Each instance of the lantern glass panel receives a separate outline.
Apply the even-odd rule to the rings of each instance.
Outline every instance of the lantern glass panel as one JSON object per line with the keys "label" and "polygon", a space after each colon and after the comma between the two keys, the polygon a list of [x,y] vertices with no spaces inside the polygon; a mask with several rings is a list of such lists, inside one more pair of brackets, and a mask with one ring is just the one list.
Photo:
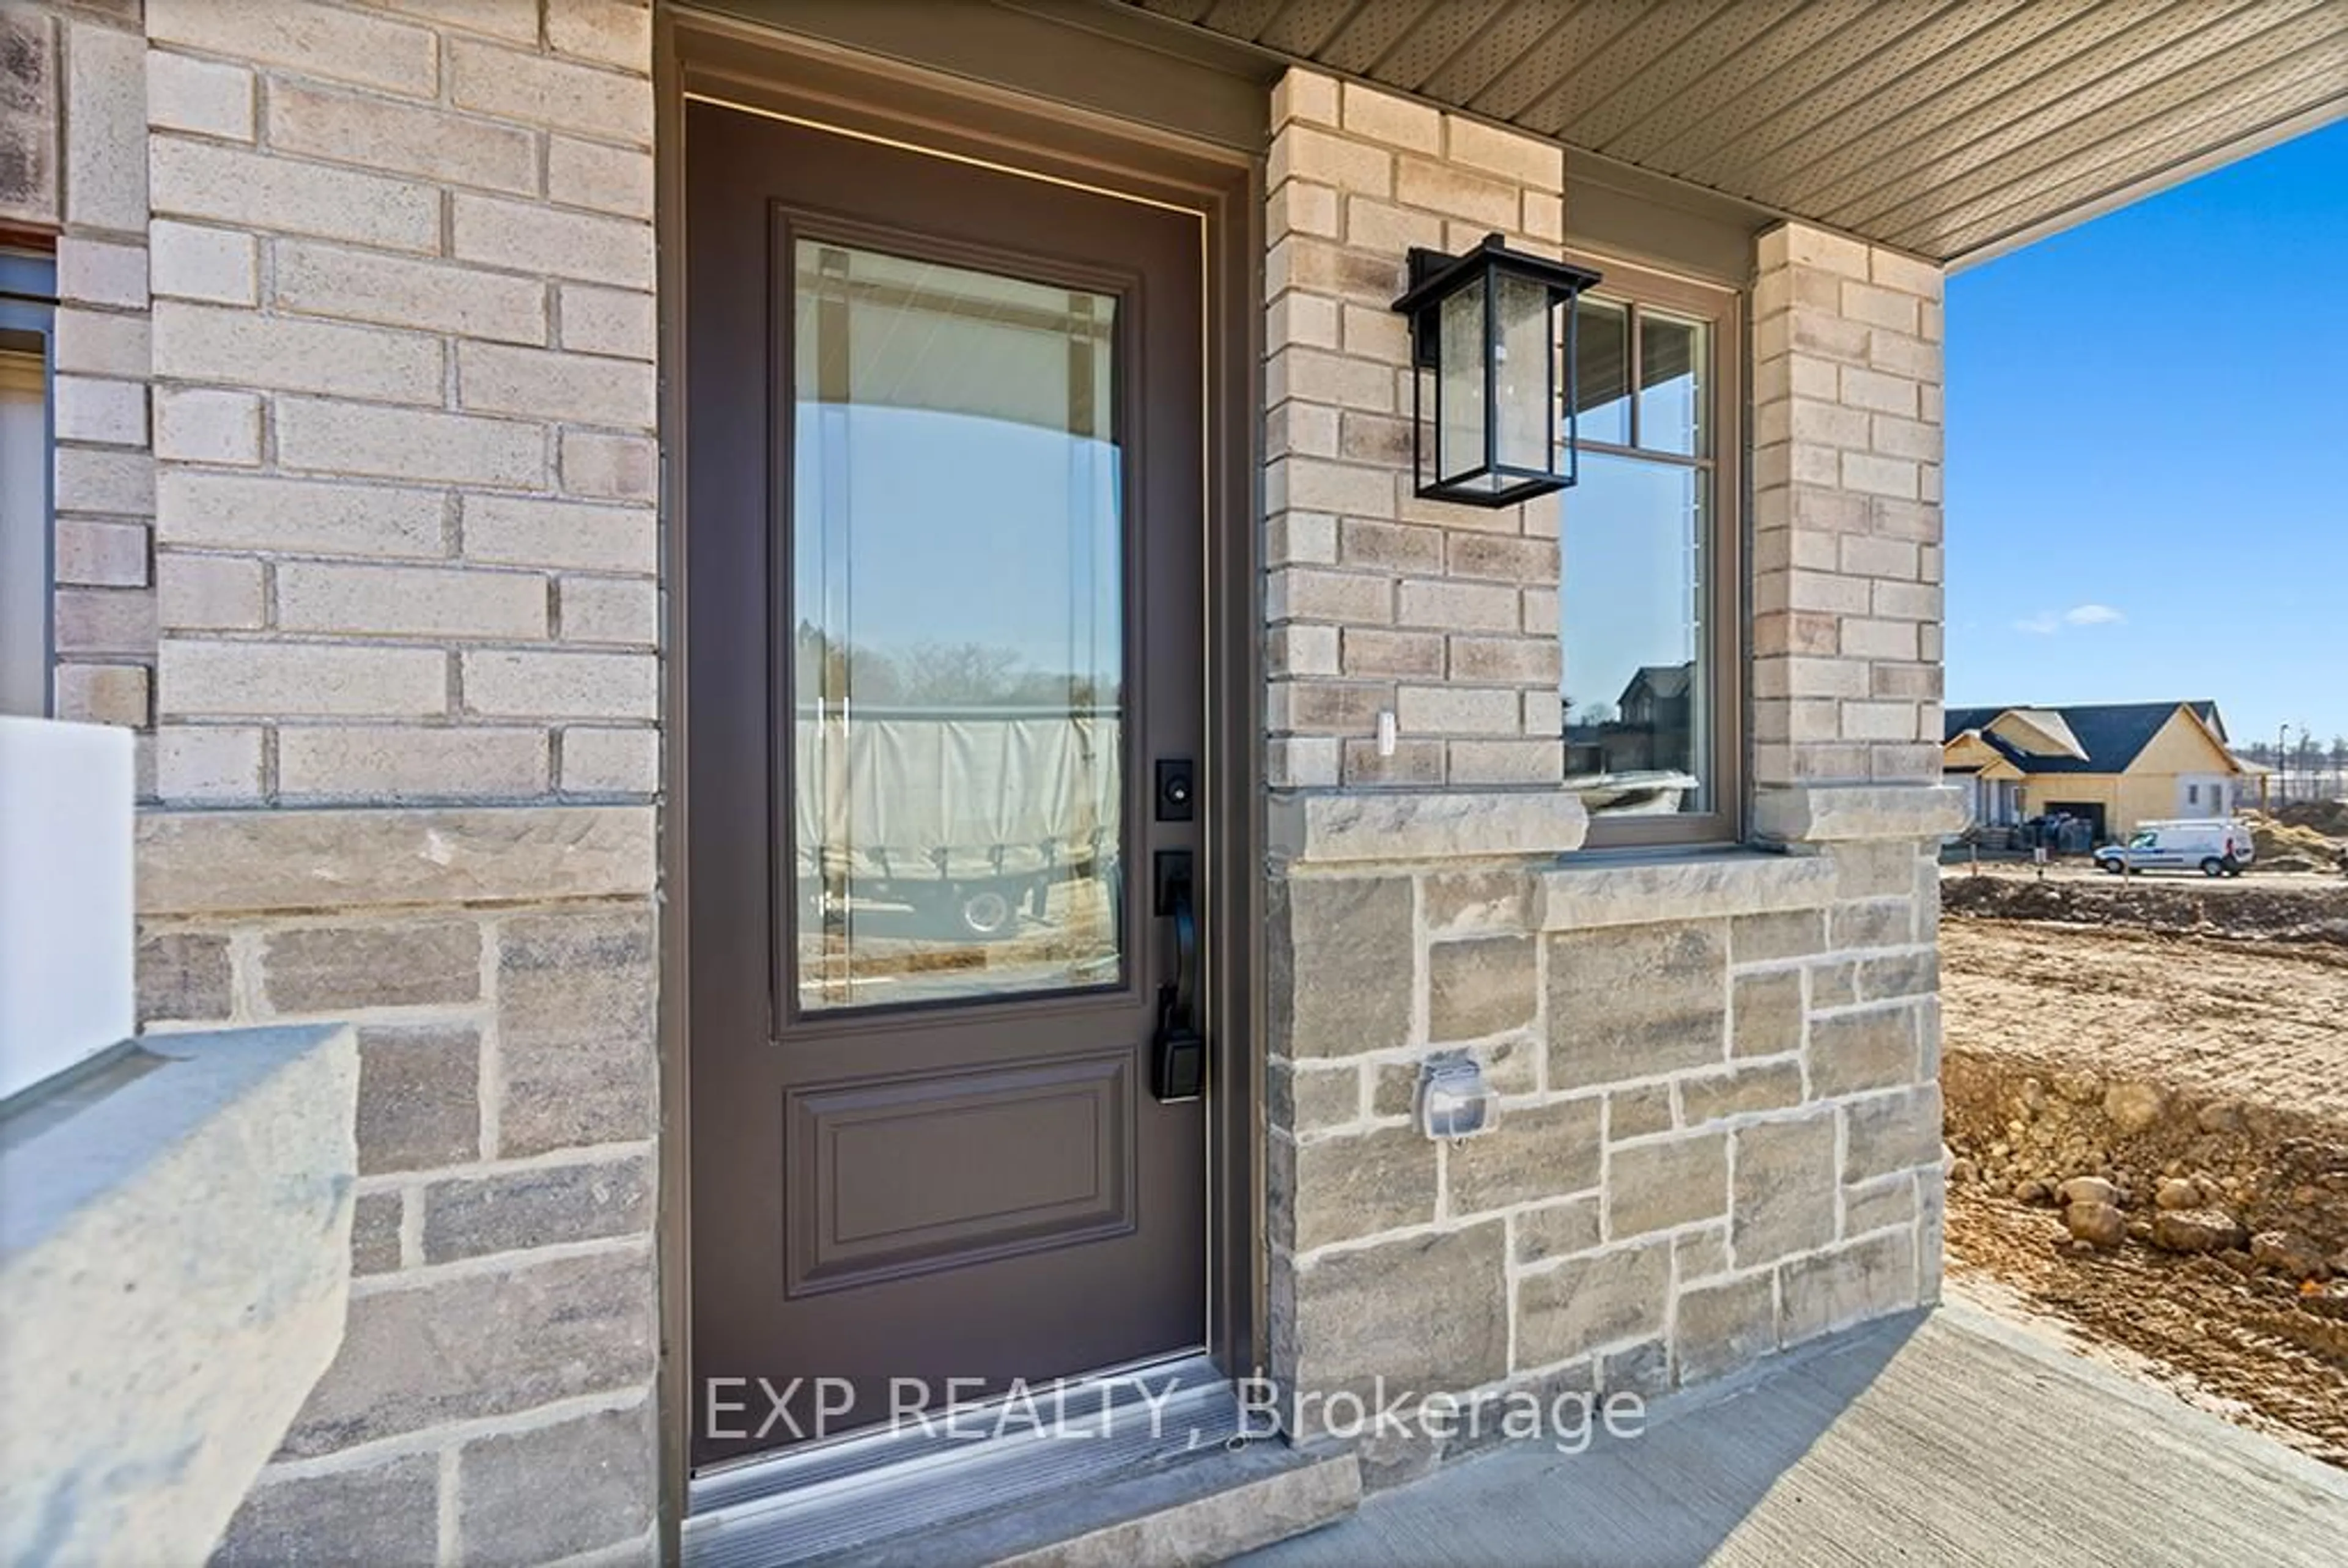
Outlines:
{"label": "lantern glass panel", "polygon": [[1573,391],[1578,404],[1578,435],[1582,441],[1626,446],[1631,443],[1630,408],[1630,315],[1626,305],[1596,300],[1584,295],[1579,300],[1575,333],[1576,374]]}
{"label": "lantern glass panel", "polygon": [[1480,277],[1463,285],[1443,299],[1439,307],[1437,471],[1446,482],[1460,478],[1486,466],[1485,343],[1486,340],[1485,292]]}
{"label": "lantern glass panel", "polygon": [[1545,472],[1551,469],[1558,409],[1552,404],[1555,346],[1547,284],[1502,272],[1495,281],[1495,313],[1498,324],[1494,338],[1497,436],[1496,458],[1503,467]]}

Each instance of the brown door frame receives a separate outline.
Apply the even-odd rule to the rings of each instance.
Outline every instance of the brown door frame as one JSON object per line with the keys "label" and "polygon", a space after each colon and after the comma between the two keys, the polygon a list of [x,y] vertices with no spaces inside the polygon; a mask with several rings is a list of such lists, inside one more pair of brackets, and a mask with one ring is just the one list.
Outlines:
{"label": "brown door frame", "polygon": [[[672,1560],[685,1503],[691,1440],[690,1235],[685,874],[689,825],[685,763],[685,532],[692,525],[682,454],[690,436],[685,397],[684,118],[688,97],[821,123],[958,158],[1188,207],[1203,217],[1207,287],[1206,730],[1200,794],[1210,811],[1204,840],[1205,1011],[1210,1047],[1208,1346],[1226,1372],[1241,1376],[1262,1364],[1265,1318],[1262,1058],[1262,847],[1260,380],[1261,346],[1262,149],[1241,151],[729,19],[664,7],[655,26],[663,548],[665,612],[660,1025],[662,1171],[656,1252],[660,1282],[663,1537]],[[1120,46],[1066,28],[1073,72],[1088,48]]]}

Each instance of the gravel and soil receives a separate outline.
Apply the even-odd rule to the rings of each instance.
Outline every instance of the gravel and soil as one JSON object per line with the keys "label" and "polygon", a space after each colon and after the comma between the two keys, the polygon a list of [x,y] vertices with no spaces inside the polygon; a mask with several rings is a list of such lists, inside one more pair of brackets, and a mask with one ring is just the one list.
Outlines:
{"label": "gravel and soil", "polygon": [[[2078,1339],[2220,1411],[2348,1468],[2348,889],[2302,877],[2291,887],[2050,876],[2044,883],[2024,875],[1946,878],[1942,951],[1948,1135],[1953,1154],[1949,1208],[1949,1268],[1953,1287],[2052,1320]],[[1969,907],[2037,918],[1982,918]]]}

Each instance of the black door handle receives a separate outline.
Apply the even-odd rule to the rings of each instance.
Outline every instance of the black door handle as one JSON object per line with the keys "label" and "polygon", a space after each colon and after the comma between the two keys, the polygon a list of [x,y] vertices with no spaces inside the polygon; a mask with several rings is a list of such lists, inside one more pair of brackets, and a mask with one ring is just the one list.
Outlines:
{"label": "black door handle", "polygon": [[1174,977],[1159,988],[1157,1028],[1152,1049],[1152,1090],[1159,1102],[1179,1102],[1200,1097],[1205,1071],[1205,1042],[1195,1020],[1198,956],[1191,855],[1187,851],[1160,851],[1156,858],[1157,914],[1171,922],[1174,948]]}

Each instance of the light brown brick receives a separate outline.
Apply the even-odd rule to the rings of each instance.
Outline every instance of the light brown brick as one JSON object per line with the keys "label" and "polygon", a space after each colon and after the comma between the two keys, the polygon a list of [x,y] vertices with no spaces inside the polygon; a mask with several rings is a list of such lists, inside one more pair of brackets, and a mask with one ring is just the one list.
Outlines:
{"label": "light brown brick", "polygon": [[51,383],[51,411],[57,440],[142,447],[148,440],[147,388],[141,382],[60,375]]}
{"label": "light brown brick", "polygon": [[149,723],[149,672],[144,666],[71,663],[57,665],[54,678],[56,716],[60,720],[139,728]]}
{"label": "light brown brick", "polygon": [[525,203],[460,192],[453,197],[453,253],[458,259],[639,289],[651,289],[654,282],[653,231],[647,223],[599,215],[559,210]]}
{"label": "light brown brick", "polygon": [[561,637],[565,642],[592,642],[651,647],[658,641],[658,591],[650,579],[566,577],[560,584]]}
{"label": "light brown brick", "polygon": [[534,193],[539,179],[536,138],[520,127],[380,98],[320,91],[290,83],[272,82],[266,118],[272,149],[361,165],[386,173],[407,175],[437,182],[521,193]]}
{"label": "light brown brick", "polygon": [[447,503],[438,492],[284,478],[167,471],[160,477],[159,538],[166,543],[385,557],[436,557],[444,554]]}
{"label": "light brown brick", "polygon": [[1285,128],[1274,137],[1268,163],[1267,184],[1273,187],[1292,177],[1344,190],[1385,196],[1392,190],[1393,154],[1382,149],[1308,125],[1297,124]]}
{"label": "light brown brick", "polygon": [[516,121],[649,146],[652,139],[652,96],[649,81],[462,38],[448,41],[452,69],[452,97],[457,106]]}
{"label": "light brown brick", "polygon": [[658,709],[657,660],[650,654],[491,650],[461,654],[465,711],[484,715],[539,715],[561,718],[651,719]]}
{"label": "light brown brick", "polygon": [[263,400],[253,393],[207,388],[164,388],[157,390],[153,441],[155,455],[163,460],[221,466],[257,466],[263,458]]}
{"label": "light brown brick", "polygon": [[142,523],[63,517],[55,520],[52,571],[57,584],[121,587],[141,587],[149,581],[149,529]]}
{"label": "light brown brick", "polygon": [[144,43],[138,34],[95,23],[69,21],[63,26],[65,121],[74,131],[64,138],[64,200],[67,223],[136,233],[146,223],[147,139],[144,130]]}
{"label": "light brown brick", "polygon": [[261,64],[283,66],[303,73],[415,96],[429,96],[438,87],[438,50],[430,30],[359,13],[315,6],[291,9],[275,0],[148,0],[146,29],[151,38]]}
{"label": "light brown brick", "polygon": [[437,192],[426,185],[354,169],[308,163],[211,144],[159,136],[150,151],[153,209],[160,215],[213,220],[232,227],[340,239],[388,249],[429,252],[439,246],[440,202]]}
{"label": "light brown brick", "polygon": [[1421,687],[1405,686],[1397,692],[1396,710],[1400,729],[1413,734],[1518,734],[1520,711],[1515,691],[1453,686]]}
{"label": "light brown brick", "polygon": [[159,554],[156,570],[161,624],[172,630],[254,630],[263,626],[267,610],[262,562],[246,557],[200,555],[167,549]]}
{"label": "light brown brick", "polygon": [[597,505],[543,499],[467,495],[462,501],[464,555],[469,559],[489,562],[582,569],[593,571],[653,574],[658,568],[656,516],[644,507]]}
{"label": "light brown brick", "polygon": [[648,71],[651,58],[650,7],[633,0],[564,0],[563,4],[549,10],[546,20],[547,44],[557,52],[633,71]]}
{"label": "light brown brick", "polygon": [[151,127],[252,143],[255,134],[255,91],[253,72],[237,65],[195,58],[160,49],[149,49],[146,58],[147,120]]}
{"label": "light brown brick", "polygon": [[274,249],[273,298],[279,308],[304,313],[530,344],[542,344],[547,337],[546,286],[533,279],[301,241],[280,241]]}
{"label": "light brown brick", "polygon": [[621,729],[572,726],[561,730],[560,786],[564,793],[583,794],[650,794],[659,787],[660,735],[657,730],[648,727]]}
{"label": "light brown brick", "polygon": [[1354,82],[1343,85],[1340,122],[1346,132],[1373,140],[1382,141],[1431,154],[1440,154],[1443,131],[1443,116],[1434,108]]}
{"label": "light brown brick", "polygon": [[1451,630],[1494,631],[1514,631],[1519,620],[1517,591],[1506,586],[1441,581],[1406,581],[1400,585],[1397,619],[1401,624]]}
{"label": "light brown brick", "polygon": [[657,447],[649,437],[619,436],[589,431],[564,430],[560,438],[560,474],[562,489],[574,495],[627,500],[655,499],[659,467]]}
{"label": "light brown brick", "polygon": [[1539,191],[1558,191],[1563,188],[1562,150],[1553,143],[1522,134],[1509,132],[1455,115],[1447,118],[1447,158],[1451,161],[1496,175]]}
{"label": "light brown brick", "polygon": [[550,138],[547,157],[547,193],[550,200],[561,205],[582,207],[636,219],[648,219],[653,215],[654,196],[654,160],[649,153],[582,141],[557,135]]}
{"label": "light brown brick", "polygon": [[1391,620],[1392,583],[1382,575],[1318,570],[1306,568],[1286,568],[1271,572],[1267,587],[1266,618],[1275,621],[1291,618],[1344,622],[1349,625],[1383,622]]}
{"label": "light brown brick", "polygon": [[276,415],[279,461],[291,469],[521,488],[543,484],[546,469],[546,437],[540,426],[506,420],[287,397],[279,401]]}
{"label": "light brown brick", "polygon": [[438,23],[532,45],[538,41],[541,25],[540,0],[377,0],[384,8]]}
{"label": "light brown brick", "polygon": [[158,219],[149,228],[150,284],[155,294],[235,304],[250,304],[258,298],[258,244],[253,235]]}
{"label": "light brown brick", "polygon": [[656,347],[655,303],[653,294],[568,283],[560,290],[561,340],[563,350],[649,362],[654,357]]}
{"label": "light brown brick", "polygon": [[58,296],[88,304],[131,310],[144,309],[149,304],[148,260],[144,245],[119,243],[76,235],[59,236],[55,251]]}
{"label": "light brown brick", "polygon": [[163,642],[160,654],[158,703],[164,714],[273,717],[283,715],[413,716],[441,713],[447,707],[447,659],[438,651],[408,648],[369,648],[297,642],[218,642],[173,638]]}
{"label": "light brown brick", "polygon": [[1457,164],[1406,156],[1397,159],[1395,189],[1395,198],[1403,203],[1465,220],[1486,228],[1504,230],[1514,224],[1520,210],[1517,186],[1508,181],[1487,177]]}
{"label": "light brown brick", "polygon": [[277,623],[286,630],[445,638],[542,638],[548,632],[549,596],[547,581],[536,574],[418,567],[353,566],[289,560],[275,568]]}
{"label": "light brown brick", "polygon": [[149,323],[146,317],[64,307],[54,316],[54,365],[57,373],[143,379],[152,371]]}
{"label": "light brown brick", "polygon": [[192,804],[214,804],[256,800],[261,795],[263,763],[263,731],[253,727],[160,725],[156,736],[156,792],[162,801]]}
{"label": "light brown brick", "polygon": [[542,729],[393,725],[355,727],[289,724],[278,731],[278,793],[288,800],[382,802],[451,799],[524,799],[542,794],[549,783],[548,737]]}
{"label": "light brown brick", "polygon": [[338,323],[266,316],[251,312],[167,300],[156,305],[153,321],[154,370],[160,375],[231,384],[438,405],[445,395],[442,345],[430,338]]}
{"label": "light brown brick", "polygon": [[149,594],[113,589],[75,588],[59,589],[53,598],[52,647],[59,655],[152,655],[157,639],[154,599]]}

